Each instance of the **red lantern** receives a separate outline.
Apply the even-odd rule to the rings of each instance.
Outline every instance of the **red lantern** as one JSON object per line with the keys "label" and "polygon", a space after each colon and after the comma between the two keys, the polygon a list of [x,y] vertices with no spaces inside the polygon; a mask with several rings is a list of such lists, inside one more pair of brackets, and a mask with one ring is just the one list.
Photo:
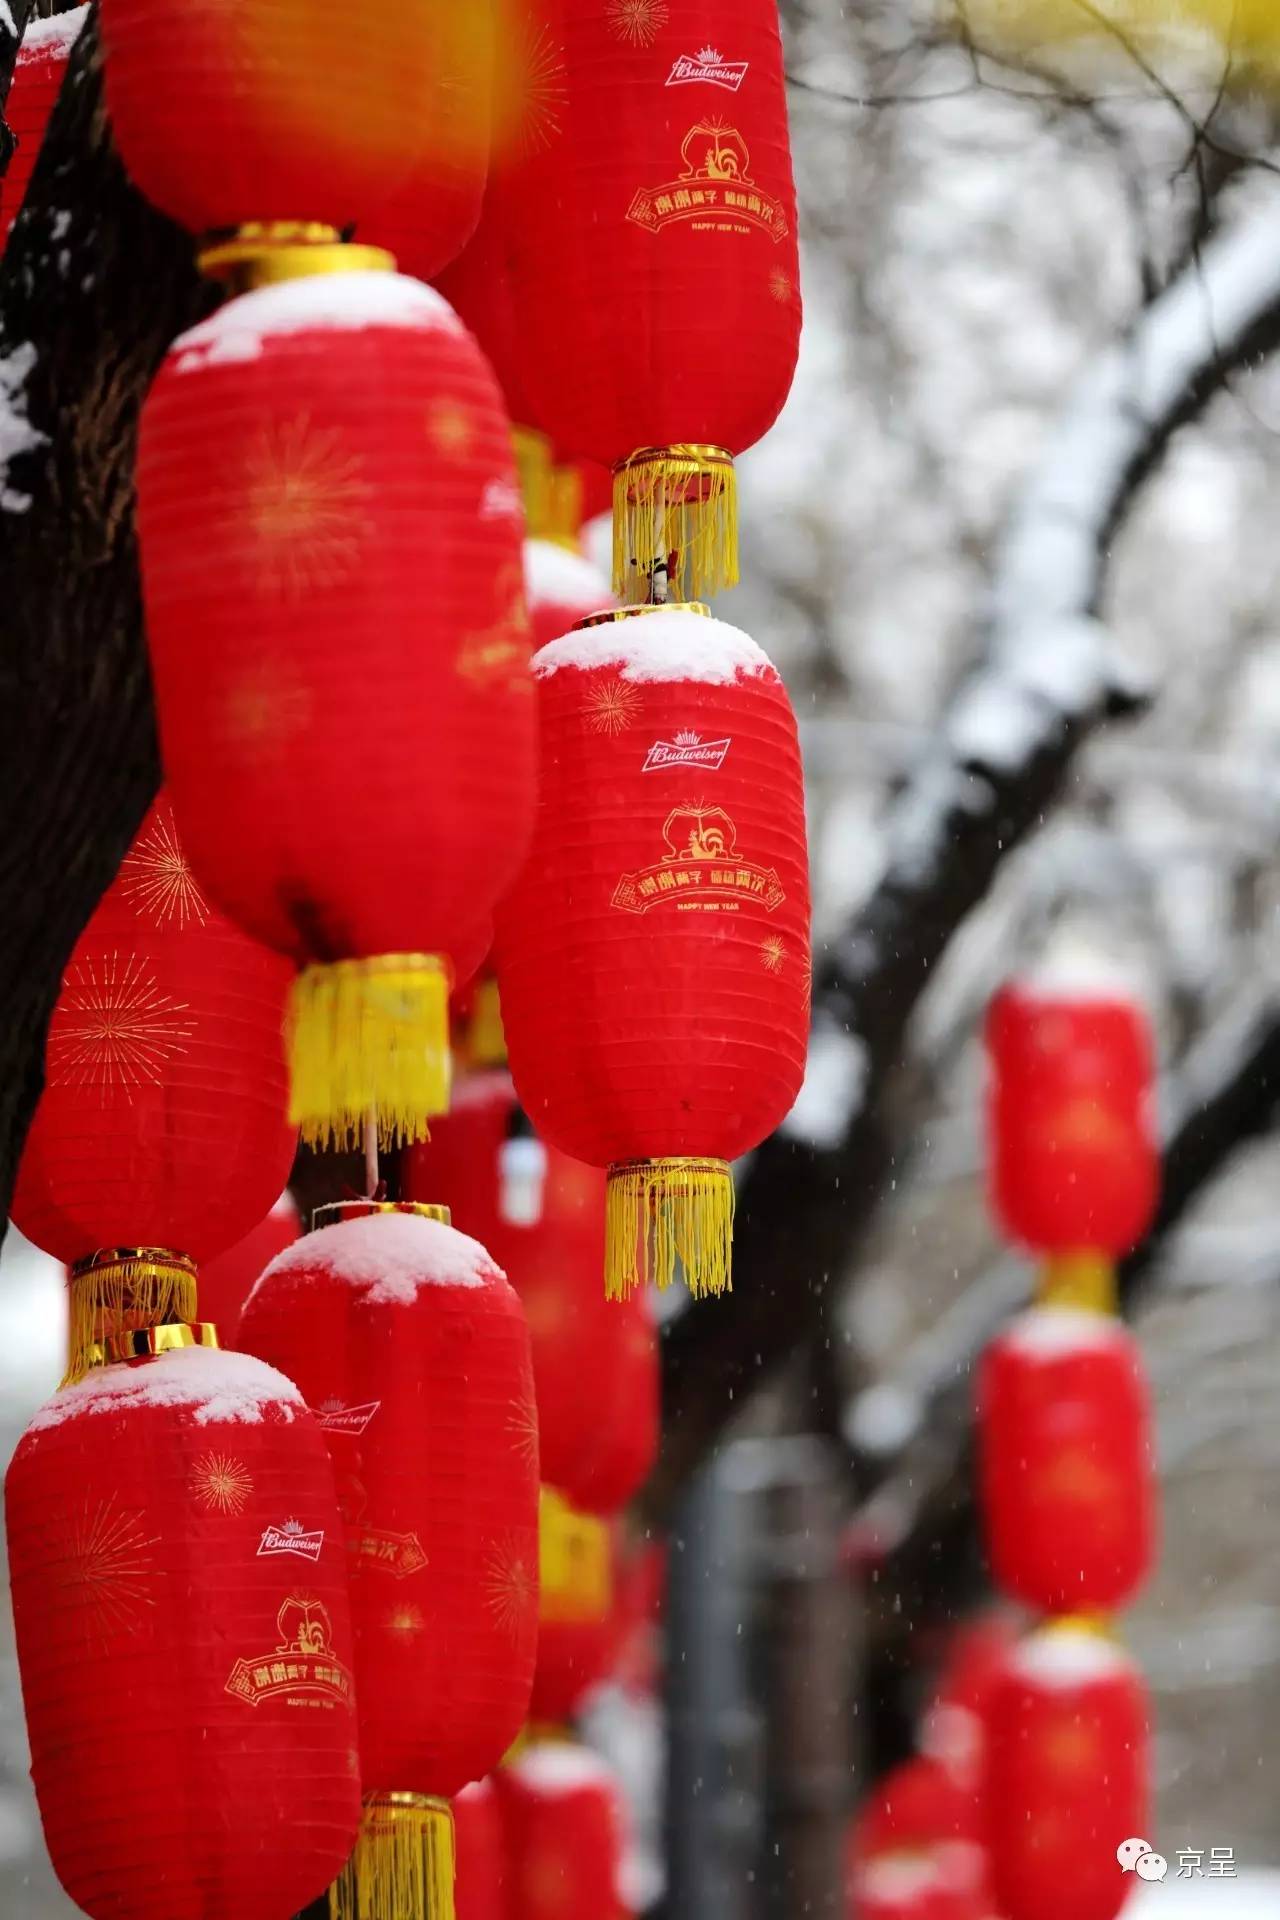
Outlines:
{"label": "red lantern", "polygon": [[863,1861],[853,1854],[847,1869],[847,1898],[850,1912],[860,1920],[986,1920],[987,1910],[965,1877],[954,1879],[946,1860],[936,1852],[894,1851]]}
{"label": "red lantern", "polygon": [[426,1115],[448,1104],[448,986],[472,973],[489,946],[491,904],[519,863],[533,792],[533,731],[521,573],[519,505],[501,399],[477,349],[437,294],[400,276],[356,272],[270,285],[233,302],[176,343],[144,409],[139,468],[139,522],[149,640],[166,765],[195,870],[240,924],[305,966],[293,993],[293,1110],[309,1139],[354,1138],[375,1106],[384,1139],[420,1134]]}
{"label": "red lantern", "polygon": [[196,1319],[195,1264],[233,1244],[261,1218],[285,1184],[296,1141],[285,1121],[286,1090],[281,1030],[289,968],[278,956],[250,940],[211,906],[187,863],[166,796],[154,805],[72,954],[49,1028],[45,1085],[20,1163],[11,1214],[26,1238],[73,1268],[71,1352],[74,1372],[102,1331]]}
{"label": "red lantern", "polygon": [[235,1347],[241,1312],[250,1291],[271,1259],[300,1238],[302,1227],[297,1208],[287,1190],[261,1221],[245,1237],[201,1269],[199,1295],[202,1316],[217,1326],[221,1346]]}
{"label": "red lantern", "polygon": [[991,1872],[998,1911],[1010,1920],[1112,1920],[1124,1905],[1130,1884],[1117,1862],[1117,1849],[1125,1839],[1145,1834],[1147,1818],[1147,1708],[1139,1674],[1118,1646],[1067,1621],[1035,1632],[1013,1656],[991,1700],[987,1789]]}
{"label": "red lantern", "polygon": [[524,551],[525,588],[535,648],[541,648],[561,636],[585,617],[613,605],[607,580],[587,558],[549,540],[526,539]]}
{"label": "red lantern", "polygon": [[1016,1642],[1016,1631],[1011,1618],[993,1611],[960,1628],[953,1638],[936,1694],[925,1718],[922,1743],[930,1758],[938,1760],[962,1789],[975,1790],[982,1779],[985,1761],[987,1707],[993,1689]]}
{"label": "red lantern", "polygon": [[543,773],[530,857],[497,916],[497,951],[505,1028],[517,1092],[539,1133],[577,1160],[610,1168],[606,1286],[616,1296],[650,1276],[668,1285],[678,1256],[696,1295],[729,1285],[732,1199],[728,1162],[757,1145],[787,1113],[803,1080],[809,1009],[809,904],[802,779],[794,719],[781,681],[761,650],[741,632],[687,608],[660,608],[594,625],[543,648],[535,660]]}
{"label": "red lantern", "polygon": [[495,207],[495,186],[491,179],[478,226],[463,250],[435,278],[435,284],[474,336],[495,371],[511,420],[525,427],[532,418],[519,384],[520,330],[512,298],[505,226],[500,208]]}
{"label": "red lantern", "polygon": [[991,1343],[983,1359],[979,1390],[982,1502],[991,1566],[999,1586],[1039,1611],[1112,1610],[1132,1597],[1154,1558],[1155,1511],[1148,1397],[1139,1348],[1124,1327],[1106,1315],[1045,1306],[1025,1313]]}
{"label": "red lantern", "polygon": [[586,1692],[607,1678],[620,1649],[620,1624],[616,1593],[619,1565],[617,1531],[598,1519],[576,1512],[553,1489],[543,1488],[540,1523],[540,1605],[537,1662],[530,1708],[531,1722],[559,1727],[573,1718]]}
{"label": "red lantern", "polygon": [[509,1911],[525,1920],[623,1920],[628,1911],[619,1887],[623,1836],[622,1802],[611,1771],[595,1754],[571,1742],[546,1742],[528,1748],[496,1777],[502,1812]]}
{"label": "red lantern", "polygon": [[537,1632],[537,1435],[527,1331],[517,1299],[482,1246],[444,1224],[442,1211],[358,1203],[320,1211],[338,1220],[277,1256],[250,1297],[241,1322],[241,1345],[290,1367],[328,1437],[346,1522],[366,1810],[360,1845],[335,1897],[337,1920],[403,1911],[392,1903],[420,1877],[444,1900],[453,1884],[447,1800],[498,1764],[524,1719],[532,1678]]}
{"label": "red lantern", "polygon": [[345,1565],[332,1472],[322,1438],[293,1385],[255,1359],[194,1347],[92,1372],[39,1410],[18,1447],[6,1478],[6,1522],[18,1653],[36,1793],[54,1870],[71,1899],[95,1920],[205,1920],[215,1910],[253,1920],[280,1920],[319,1894],[342,1866],[358,1826],[360,1796]]}
{"label": "red lantern", "polygon": [[1146,1023],[1136,1006],[1118,998],[1072,997],[1068,992],[1009,986],[993,1000],[986,1027],[992,1070],[988,1107],[991,1203],[1008,1234],[1033,1249],[1051,1253],[1090,1249],[1120,1256],[1140,1240],[1150,1221],[1158,1193],[1158,1159],[1150,1112],[1151,1052]]}
{"label": "red lantern", "polygon": [[453,1801],[456,1855],[455,1920],[505,1920],[502,1829],[497,1794],[487,1778],[464,1789]]}
{"label": "red lantern", "polygon": [[[119,148],[134,182],[163,210],[198,234],[256,223],[322,223],[341,230],[416,188],[420,209],[414,239],[425,253],[435,228],[453,237],[443,211],[461,196],[458,181],[480,174],[487,127],[492,11],[486,0],[469,0],[466,7],[440,7],[435,0],[410,0],[363,22],[357,35],[338,0],[250,0],[234,8],[188,7],[158,20],[147,0],[107,0],[102,19],[109,115]],[[478,184],[472,191],[471,222],[478,204]]]}
{"label": "red lantern", "polygon": [[3,113],[16,144],[0,181],[0,242],[6,237],[25,199],[27,187],[78,35],[89,13],[85,5],[47,19],[31,19],[26,29],[15,61],[12,84]]}
{"label": "red lantern", "polygon": [[865,1859],[894,1850],[918,1850],[953,1844],[979,1845],[982,1839],[982,1819],[977,1793],[964,1791],[940,1763],[925,1756],[897,1765],[873,1790],[858,1820],[858,1850]]}
{"label": "red lantern", "polygon": [[801,316],[794,199],[777,8],[773,0],[672,0],[642,8],[614,0],[529,0],[512,64],[538,78],[523,87],[524,117],[499,199],[515,310],[520,316],[518,379],[533,419],[565,452],[615,468],[615,590],[633,589],[674,552],[685,592],[696,595],[736,581],[736,504],[732,460],[768,430],[787,396],[795,364]]}

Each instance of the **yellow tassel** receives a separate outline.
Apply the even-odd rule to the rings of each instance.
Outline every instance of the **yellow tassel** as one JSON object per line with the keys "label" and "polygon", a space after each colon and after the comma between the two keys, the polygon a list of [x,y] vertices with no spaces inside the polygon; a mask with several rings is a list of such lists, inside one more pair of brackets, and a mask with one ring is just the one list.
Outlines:
{"label": "yellow tassel", "polygon": [[618,1164],[609,1169],[606,1204],[605,1288],[608,1298],[625,1298],[635,1286],[652,1282],[663,1290],[673,1282],[678,1261],[685,1281],[694,1298],[732,1290],[731,1262],[734,1191],[729,1164],[718,1160],[675,1157]]}
{"label": "yellow tassel", "polygon": [[584,494],[582,476],[576,466],[554,465],[550,475],[548,499],[549,515],[548,538],[571,551],[580,552],[582,548],[582,536]]}
{"label": "yellow tassel", "polygon": [[624,600],[634,602],[650,598],[654,561],[670,563],[668,590],[671,599],[699,599],[738,583],[738,501],[736,475],[731,456],[722,449],[694,444],[640,449],[614,468],[613,547],[613,591]]}
{"label": "yellow tassel", "polygon": [[1114,1316],[1118,1311],[1117,1283],[1114,1262],[1102,1252],[1084,1250],[1050,1256],[1043,1264],[1036,1295],[1038,1305],[1071,1308]]}
{"label": "yellow tassel", "polygon": [[452,1814],[447,1802],[411,1793],[388,1793],[366,1796],[357,1843],[344,1870],[329,1890],[330,1920],[454,1920],[454,1835]]}
{"label": "yellow tassel", "polygon": [[539,1558],[539,1618],[543,1624],[590,1623],[606,1620],[613,1607],[612,1541],[608,1522],[576,1510],[559,1492],[544,1483],[540,1491]]}
{"label": "yellow tassel", "polygon": [[532,538],[547,538],[552,524],[551,503],[553,465],[551,442],[547,436],[533,429],[517,425],[512,428],[512,441],[517,475],[523,502],[527,535]]}
{"label": "yellow tassel", "polygon": [[62,1385],[72,1384],[105,1359],[105,1343],[120,1335],[175,1322],[194,1322],[197,1311],[197,1277],[195,1264],[181,1254],[154,1248],[101,1250],[72,1267],[69,1278],[69,1323],[67,1368]]}
{"label": "yellow tassel", "polygon": [[441,958],[420,954],[397,954],[310,966],[299,974],[292,989],[287,1036],[291,1076],[290,1118],[310,1145],[348,1147],[358,1144],[368,1113],[377,1111],[379,1144],[385,1149],[426,1136],[428,1117],[448,1110],[451,1072],[448,1020],[449,972]]}
{"label": "yellow tassel", "polygon": [[496,980],[486,979],[477,988],[465,1040],[465,1058],[471,1067],[497,1067],[505,1065],[508,1057],[500,1006],[499,991]]}

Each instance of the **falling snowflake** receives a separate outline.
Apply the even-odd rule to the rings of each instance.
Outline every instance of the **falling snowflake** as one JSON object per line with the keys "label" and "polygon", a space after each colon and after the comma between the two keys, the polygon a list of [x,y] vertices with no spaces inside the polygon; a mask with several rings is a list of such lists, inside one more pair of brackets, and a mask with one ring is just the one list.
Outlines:
{"label": "falling snowflake", "polygon": [[610,29],[617,38],[637,47],[647,48],[653,44],[658,34],[668,24],[669,10],[666,0],[609,0],[606,16]]}
{"label": "falling snowflake", "polygon": [[781,938],[775,935],[769,935],[761,942],[759,951],[761,963],[766,970],[774,974],[781,974],[787,958],[786,948]]}
{"label": "falling snowflake", "polygon": [[147,1536],[142,1513],[123,1510],[110,1495],[93,1506],[86,1504],[72,1520],[53,1569],[53,1578],[80,1619],[87,1636],[104,1639],[136,1630],[144,1610],[156,1604],[149,1589],[155,1572],[152,1550],[158,1543],[158,1536]]}
{"label": "falling snowflake", "polygon": [[608,684],[597,688],[582,703],[581,711],[584,716],[588,730],[594,733],[616,737],[630,728],[641,706],[641,695],[634,685],[621,679],[616,679]]}
{"label": "falling snowflake", "polygon": [[128,1099],[139,1085],[160,1082],[162,1068],[177,1054],[183,1053],[196,1027],[186,1004],[177,1002],[159,989],[147,961],[136,955],[121,956],[115,952],[100,957],[96,967],[89,959],[73,964],[65,978],[59,1014],[50,1030],[47,1060],[49,1084],[64,1087],[101,1087],[104,1099],[109,1088],[122,1087]]}
{"label": "falling snowflake", "polygon": [[499,1625],[516,1642],[535,1630],[538,1586],[535,1548],[513,1537],[491,1545],[487,1556],[485,1578],[489,1607]]}
{"label": "falling snowflake", "polygon": [[194,1462],[189,1479],[190,1490],[197,1503],[208,1510],[234,1516],[242,1512],[253,1489],[253,1481],[242,1462],[230,1456],[211,1452],[203,1455]]}
{"label": "falling snowflake", "polygon": [[291,598],[341,582],[356,571],[369,521],[366,507],[369,496],[358,455],[347,449],[337,429],[316,426],[306,413],[265,425],[245,461],[243,518],[256,545],[261,586]]}
{"label": "falling snowflake", "polygon": [[513,1437],[517,1453],[526,1463],[536,1470],[539,1463],[539,1427],[535,1400],[530,1394],[511,1402],[506,1427]]}
{"label": "falling snowflake", "polygon": [[158,927],[175,922],[182,928],[190,918],[204,926],[210,913],[174,832],[168,822],[158,818],[136,843],[122,863],[120,883],[121,893]]}
{"label": "falling snowflake", "polygon": [[791,277],[782,267],[774,266],[770,272],[768,280],[769,291],[773,299],[780,304],[787,304],[793,297],[794,287]]}

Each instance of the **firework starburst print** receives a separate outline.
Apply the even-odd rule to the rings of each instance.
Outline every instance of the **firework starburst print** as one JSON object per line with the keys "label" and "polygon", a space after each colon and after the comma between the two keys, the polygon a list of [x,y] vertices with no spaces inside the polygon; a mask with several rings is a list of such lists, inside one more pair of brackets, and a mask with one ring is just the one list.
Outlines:
{"label": "firework starburst print", "polygon": [[668,0],[609,0],[606,16],[610,30],[617,38],[637,47],[646,48],[653,45],[659,32],[667,25],[669,14]]}
{"label": "firework starburst print", "polygon": [[208,1510],[231,1516],[239,1515],[246,1505],[253,1488],[252,1478],[242,1462],[229,1455],[210,1452],[199,1457],[193,1465],[189,1480],[190,1491],[197,1504]]}
{"label": "firework starburst print", "polygon": [[631,728],[641,706],[641,695],[634,685],[619,678],[593,690],[583,702],[581,710],[589,731],[615,737]]}
{"label": "firework starburst print", "polygon": [[507,1427],[513,1437],[518,1454],[529,1465],[536,1469],[539,1462],[539,1428],[535,1401],[530,1394],[512,1401],[508,1412]]}
{"label": "firework starburst print", "polygon": [[779,974],[783,971],[787,957],[785,945],[781,938],[776,935],[769,935],[762,940],[759,951],[762,966],[770,973]]}
{"label": "firework starburst print", "polygon": [[356,570],[369,523],[367,508],[369,494],[358,455],[345,446],[339,430],[316,425],[306,413],[266,424],[245,459],[243,517],[257,551],[257,564],[262,586],[291,599],[344,581]]}
{"label": "firework starburst print", "polygon": [[563,52],[545,24],[529,23],[525,28],[513,62],[513,97],[511,103],[516,144],[520,152],[526,155],[548,148],[561,130],[561,114],[568,99]]}
{"label": "firework starburst print", "polygon": [[111,1495],[95,1504],[86,1503],[72,1518],[54,1578],[79,1618],[87,1637],[100,1640],[135,1631],[145,1611],[156,1603],[150,1588],[154,1573],[153,1549],[159,1536],[149,1536],[141,1513],[122,1508]]}
{"label": "firework starburst print", "polygon": [[536,1546],[527,1541],[512,1537],[492,1543],[486,1556],[485,1583],[489,1608],[499,1626],[517,1643],[536,1626],[537,1579]]}
{"label": "firework starburst print", "polygon": [[107,1091],[122,1088],[130,1099],[135,1088],[159,1082],[164,1064],[185,1050],[196,1026],[187,1006],[161,991],[145,957],[113,953],[77,962],[67,971],[59,1015],[50,1030],[47,1057],[49,1083],[61,1087],[100,1087],[105,1100]]}
{"label": "firework starburst print", "polygon": [[189,920],[203,926],[208,920],[209,910],[171,826],[159,817],[136,843],[123,862],[120,877],[121,891],[141,915],[157,926],[186,925]]}
{"label": "firework starburst print", "polygon": [[795,290],[791,277],[784,268],[775,265],[770,271],[768,282],[770,295],[779,304],[786,304],[791,301]]}

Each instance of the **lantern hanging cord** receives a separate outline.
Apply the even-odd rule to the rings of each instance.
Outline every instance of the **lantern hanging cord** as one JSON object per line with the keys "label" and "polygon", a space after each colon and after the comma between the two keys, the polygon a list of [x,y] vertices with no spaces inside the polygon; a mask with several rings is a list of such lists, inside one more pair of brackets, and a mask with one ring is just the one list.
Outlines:
{"label": "lantern hanging cord", "polygon": [[372,1104],[367,1111],[364,1124],[364,1144],[366,1196],[370,1201],[377,1197],[380,1177],[379,1168],[378,1116],[376,1104]]}

